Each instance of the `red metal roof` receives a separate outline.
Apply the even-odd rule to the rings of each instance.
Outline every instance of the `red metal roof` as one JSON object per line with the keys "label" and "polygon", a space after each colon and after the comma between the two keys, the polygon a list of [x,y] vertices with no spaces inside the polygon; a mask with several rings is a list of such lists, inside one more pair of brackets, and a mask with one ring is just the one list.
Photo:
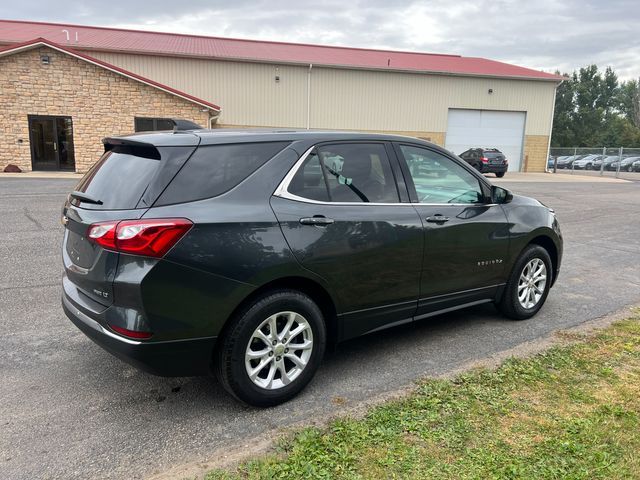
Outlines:
{"label": "red metal roof", "polygon": [[57,43],[78,49],[128,52],[133,53],[271,62],[280,63],[312,64],[353,68],[427,72],[461,75],[517,78],[561,81],[562,77],[544,72],[482,58],[451,55],[314,45],[201,36],[99,27],[10,20],[0,20],[0,43],[24,42],[37,37],[41,37]]}
{"label": "red metal roof", "polygon": [[44,38],[37,38],[25,42],[12,44],[0,48],[0,56],[9,55],[41,46],[44,46],[58,50],[91,63],[146,84],[200,105],[201,105],[219,112],[220,107],[212,103],[142,76],[98,59],[92,57],[74,49],[58,44]]}

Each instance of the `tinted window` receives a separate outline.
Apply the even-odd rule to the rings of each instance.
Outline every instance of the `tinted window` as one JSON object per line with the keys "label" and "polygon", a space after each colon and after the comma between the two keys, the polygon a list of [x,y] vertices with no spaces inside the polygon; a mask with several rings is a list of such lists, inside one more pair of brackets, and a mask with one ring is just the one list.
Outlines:
{"label": "tinted window", "polygon": [[175,124],[173,120],[166,118],[152,118],[136,117],[134,122],[135,130],[136,132],[149,131],[173,130]]}
{"label": "tinted window", "polygon": [[318,155],[315,151],[310,154],[296,173],[289,185],[288,191],[293,194],[304,198],[321,201],[330,201],[325,180]]}
{"label": "tinted window", "polygon": [[399,197],[395,180],[393,176],[385,148],[383,144],[337,144],[335,145],[324,145],[318,148],[318,154],[324,165],[330,200],[334,202],[358,202],[391,203],[399,202]]}
{"label": "tinted window", "polygon": [[267,143],[255,143],[207,146],[199,147],[176,176],[157,201],[155,205],[163,205],[186,202],[217,196],[229,190],[237,185],[289,144],[289,142],[271,142]]}
{"label": "tinted window", "polygon": [[436,152],[423,148],[401,144],[400,149],[404,157],[416,190],[419,203],[480,203],[485,199],[479,181],[476,177],[454,161]]}
{"label": "tinted window", "polygon": [[155,158],[150,158],[133,154],[114,151],[109,151],[104,154],[96,165],[85,175],[76,189],[86,193],[90,196],[104,202],[100,205],[81,203],[82,208],[99,209],[130,209],[135,207],[149,184],[152,177],[156,172],[160,164],[159,155]]}

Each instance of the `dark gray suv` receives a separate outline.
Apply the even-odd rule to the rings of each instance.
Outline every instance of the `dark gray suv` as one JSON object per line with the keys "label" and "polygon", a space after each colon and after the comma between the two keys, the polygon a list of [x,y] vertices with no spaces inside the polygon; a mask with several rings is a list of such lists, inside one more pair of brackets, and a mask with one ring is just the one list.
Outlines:
{"label": "dark gray suv", "polygon": [[158,375],[179,376],[215,373],[231,395],[252,405],[267,406],[291,399],[312,379],[328,344],[471,305],[492,302],[510,319],[529,319],[541,308],[559,272],[563,242],[554,211],[538,202],[494,186],[470,166],[433,144],[407,137],[331,132],[198,130],[142,134],[106,139],[104,155],[70,194],[63,210],[64,240],[63,308],[70,319],[96,343],[128,362]]}

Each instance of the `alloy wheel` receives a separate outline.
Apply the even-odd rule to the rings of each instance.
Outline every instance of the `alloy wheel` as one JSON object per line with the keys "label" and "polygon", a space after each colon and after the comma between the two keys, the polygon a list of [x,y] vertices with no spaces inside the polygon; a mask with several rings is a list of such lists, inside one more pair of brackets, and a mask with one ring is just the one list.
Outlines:
{"label": "alloy wheel", "polygon": [[526,309],[530,309],[536,306],[544,294],[547,280],[547,268],[544,262],[538,258],[534,258],[526,264],[521,273],[518,283],[518,288],[517,293],[519,302],[522,307]]}
{"label": "alloy wheel", "polygon": [[253,333],[248,343],[245,354],[245,368],[250,380],[258,387],[269,390],[279,389],[288,385],[299,377],[309,362],[313,349],[313,333],[309,323],[301,314],[291,311],[283,311],[272,315],[263,321]]}

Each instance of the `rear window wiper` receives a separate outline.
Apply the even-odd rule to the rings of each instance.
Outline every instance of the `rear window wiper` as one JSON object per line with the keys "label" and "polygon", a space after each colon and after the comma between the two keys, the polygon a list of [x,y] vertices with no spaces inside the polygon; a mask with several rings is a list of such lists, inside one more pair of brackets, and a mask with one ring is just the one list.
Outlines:
{"label": "rear window wiper", "polygon": [[93,197],[82,192],[76,191],[72,191],[69,195],[70,198],[73,198],[80,201],[80,202],[94,204],[98,205],[102,205],[103,203],[102,201]]}

